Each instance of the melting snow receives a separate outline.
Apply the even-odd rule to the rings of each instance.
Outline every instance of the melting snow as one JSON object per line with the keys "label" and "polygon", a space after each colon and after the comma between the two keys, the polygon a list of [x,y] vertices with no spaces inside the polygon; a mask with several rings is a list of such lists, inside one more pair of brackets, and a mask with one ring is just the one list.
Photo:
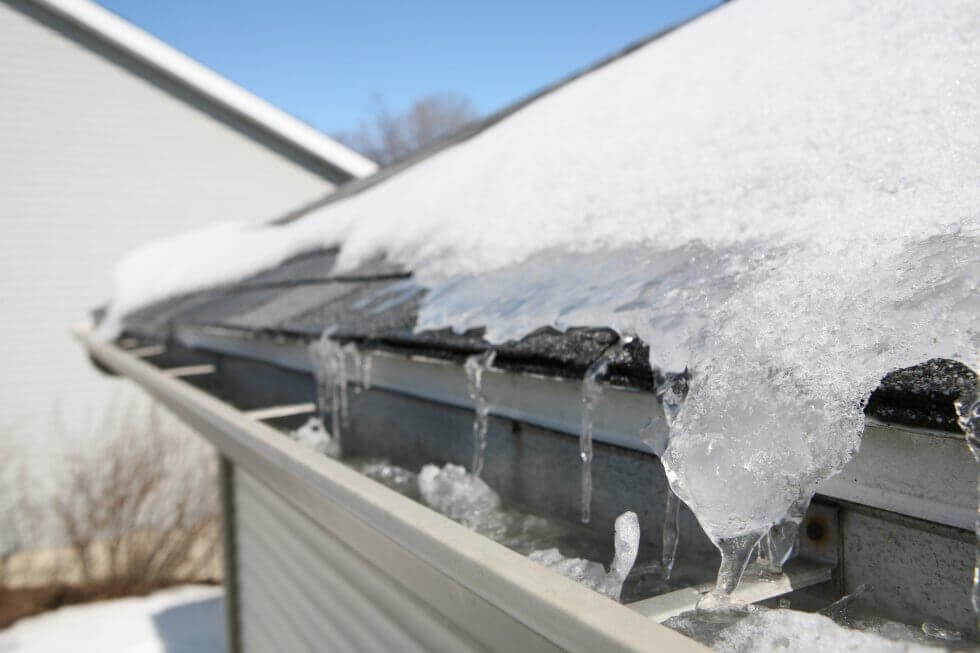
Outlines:
{"label": "melting snow", "polygon": [[671,485],[737,569],[744,554],[732,546],[752,546],[821,480],[837,472],[856,449],[863,426],[863,404],[884,373],[938,356],[957,359],[977,369],[980,260],[980,25],[976,0],[825,0],[810,2],[744,0],[730,4],[535,102],[480,135],[286,228],[228,225],[137,250],[119,265],[107,331],[129,310],[161,297],[243,277],[305,250],[341,243],[341,269],[382,253],[410,267],[429,292],[422,306],[418,329],[486,327],[490,342],[517,338],[540,326],[606,326],[641,337],[650,347],[651,364],[665,372],[690,371],[686,400],[673,417],[664,461]]}

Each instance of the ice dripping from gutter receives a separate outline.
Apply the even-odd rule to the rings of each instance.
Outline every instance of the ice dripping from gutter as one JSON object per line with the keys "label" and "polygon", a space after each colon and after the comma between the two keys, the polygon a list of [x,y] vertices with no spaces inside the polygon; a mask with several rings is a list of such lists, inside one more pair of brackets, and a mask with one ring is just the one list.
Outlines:
{"label": "ice dripping from gutter", "polygon": [[[966,393],[954,403],[959,425],[964,432],[967,444],[976,461],[980,466],[980,382],[976,382],[973,392]],[[978,628],[980,628],[980,469],[978,469],[977,490],[978,510],[975,522],[975,534],[977,539],[971,599]]]}
{"label": "ice dripping from gutter", "polygon": [[330,433],[336,447],[340,450],[343,430],[349,426],[349,400],[348,385],[352,381],[356,384],[358,391],[370,385],[370,355],[364,355],[354,342],[342,345],[331,338],[329,332],[325,332],[319,339],[309,345],[308,352],[316,383],[318,411],[320,415],[331,413],[331,426]]}
{"label": "ice dripping from gutter", "polygon": [[663,460],[672,487],[714,542],[750,541],[786,519],[793,504],[842,467],[860,444],[864,403],[885,373],[939,356],[977,368],[980,258],[980,130],[976,129],[980,92],[980,41],[975,0],[827,0],[807,3],[747,0],[730,4],[532,103],[491,128],[374,186],[283,228],[230,228],[136,252],[117,268],[109,324],[131,309],[166,296],[241,278],[304,251],[340,243],[342,271],[382,253],[413,272],[416,283],[430,290],[422,302],[417,329],[484,328],[491,344],[519,338],[543,326],[594,326],[635,334],[650,346],[650,365],[662,372],[690,371],[689,392],[673,423]]}
{"label": "ice dripping from gutter", "polygon": [[473,460],[471,470],[473,476],[478,477],[482,474],[487,440],[489,405],[489,400],[483,388],[483,376],[486,371],[491,369],[497,354],[496,349],[490,349],[483,353],[471,355],[465,361],[464,368],[467,380],[468,394],[474,402],[473,441]]}
{"label": "ice dripping from gutter", "polygon": [[[668,484],[666,491],[666,497],[661,537],[662,545],[661,563],[664,577],[669,581],[675,565],[680,533],[679,520],[681,501]],[[665,420],[668,425],[672,424],[680,410],[688,390],[688,379],[686,373],[668,373],[656,381],[656,394],[664,414]],[[662,458],[667,446],[667,442],[660,433],[649,433],[647,428],[641,435],[644,441],[658,457]]]}
{"label": "ice dripping from gutter", "polygon": [[369,351],[363,354],[361,370],[360,374],[361,378],[362,388],[366,390],[372,389],[373,354]]}
{"label": "ice dripping from gutter", "polygon": [[321,415],[329,411],[331,416],[331,433],[338,448],[342,449],[342,425],[345,420],[343,416],[346,406],[346,367],[345,354],[340,344],[329,337],[329,333],[324,333],[320,339],[310,344],[308,348],[317,388],[318,409]]}
{"label": "ice dripping from gutter", "polygon": [[666,493],[665,513],[662,531],[662,550],[661,561],[664,578],[669,581],[673,571],[676,561],[677,550],[679,542],[679,522],[680,500],[668,486]]}
{"label": "ice dripping from gutter", "polygon": [[579,445],[579,454],[581,462],[581,491],[580,498],[582,523],[588,524],[591,519],[591,507],[593,487],[592,470],[594,414],[603,393],[603,387],[599,381],[607,374],[609,365],[614,355],[633,339],[627,336],[608,348],[590,365],[583,378],[581,392],[581,399],[583,404]]}
{"label": "ice dripping from gutter", "polygon": [[[353,369],[354,375],[348,379],[356,384],[355,391],[359,393],[364,385],[364,359],[356,343],[352,342],[346,344],[342,347],[342,351],[345,357],[344,364],[350,363],[351,368]],[[349,407],[346,396],[343,409],[344,427],[349,427]]]}

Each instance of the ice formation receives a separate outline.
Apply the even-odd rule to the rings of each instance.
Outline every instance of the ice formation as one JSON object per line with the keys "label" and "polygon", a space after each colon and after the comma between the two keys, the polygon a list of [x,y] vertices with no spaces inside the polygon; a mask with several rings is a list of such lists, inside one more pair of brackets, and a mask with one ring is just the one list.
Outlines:
{"label": "ice formation", "polygon": [[442,468],[427,464],[419,473],[417,479],[417,494],[425,504],[485,536],[524,555],[546,547],[572,546],[576,552],[590,552],[590,547],[578,537],[573,537],[562,523],[503,507],[499,495],[482,480],[469,473],[461,466],[448,463]]}
{"label": "ice formation", "polygon": [[289,433],[289,437],[299,443],[322,454],[336,458],[340,455],[339,444],[325,428],[321,420],[316,417],[311,417],[299,428]]}
{"label": "ice formation", "polygon": [[873,632],[864,632],[840,626],[828,618],[820,615],[792,610],[757,610],[721,631],[710,644],[718,652],[738,652],[751,651],[761,653],[772,651],[809,651],[818,652],[831,651],[863,653],[934,652],[936,648],[914,641],[897,641]]}
{"label": "ice formation", "polygon": [[886,372],[937,357],[956,359],[977,370],[980,257],[980,129],[980,27],[975,0],[828,0],[805,2],[745,0],[729,4],[530,104],[480,134],[286,227],[227,226],[136,251],[117,268],[107,331],[129,310],[163,297],[244,277],[309,249],[341,243],[340,269],[349,269],[379,253],[407,266],[427,292],[416,328],[483,328],[493,344],[520,337],[541,326],[605,326],[637,335],[650,346],[650,363],[661,372],[689,372],[687,395],[671,422],[671,437],[663,458],[671,486],[727,556],[723,567],[736,575],[747,552],[824,479],[837,472],[859,446],[864,402]]}
{"label": "ice formation", "polygon": [[479,477],[483,470],[488,427],[489,407],[489,400],[483,388],[483,376],[486,371],[491,368],[496,357],[496,350],[491,349],[481,354],[475,354],[468,357],[464,364],[464,368],[467,379],[468,394],[474,402],[473,443],[473,460],[471,470],[474,476]]}
{"label": "ice formation", "polygon": [[640,534],[638,519],[635,513],[629,511],[620,515],[615,521],[614,542],[615,554],[608,573],[600,563],[580,558],[565,558],[556,547],[530,552],[529,558],[569,578],[614,600],[619,601],[623,585],[634,565],[638,551]]}
{"label": "ice formation", "polygon": [[349,426],[349,403],[348,384],[352,381],[357,384],[358,390],[369,387],[372,361],[371,356],[363,354],[355,343],[341,344],[331,338],[329,333],[324,333],[318,340],[309,346],[308,351],[316,383],[318,412],[322,415],[329,411],[331,415],[331,432],[336,446],[340,451],[342,431]]}
{"label": "ice formation", "polygon": [[427,505],[470,528],[490,535],[494,539],[498,539],[507,528],[507,521],[502,512],[500,497],[482,479],[466,471],[464,467],[447,463],[442,469],[432,464],[424,466],[418,476],[418,484],[421,497]]}
{"label": "ice formation", "polygon": [[664,520],[662,528],[662,546],[661,563],[663,575],[666,580],[670,580],[676,560],[676,555],[679,542],[679,522],[680,500],[668,486],[666,493],[666,499],[664,513]]}
{"label": "ice formation", "polygon": [[[962,396],[955,402],[955,406],[959,425],[964,432],[968,446],[978,464],[980,464],[980,419],[980,384],[974,388],[974,393]],[[980,469],[978,469],[977,490],[978,510],[975,523],[975,533],[977,541],[973,579],[973,587],[971,599],[978,626],[980,629]]]}
{"label": "ice formation", "polygon": [[632,341],[632,337],[625,337],[605,350],[590,366],[586,372],[582,382],[581,397],[583,405],[580,431],[579,454],[581,461],[581,521],[587,524],[591,519],[591,504],[593,487],[592,472],[594,414],[603,393],[602,379],[608,371],[609,364],[616,353],[622,350],[625,345]]}

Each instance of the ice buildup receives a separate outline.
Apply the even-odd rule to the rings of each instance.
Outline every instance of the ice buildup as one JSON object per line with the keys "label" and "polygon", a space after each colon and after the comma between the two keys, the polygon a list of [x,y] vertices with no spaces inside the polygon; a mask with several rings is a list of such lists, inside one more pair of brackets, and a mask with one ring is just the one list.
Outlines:
{"label": "ice buildup", "polygon": [[106,329],[136,307],[175,294],[237,280],[304,251],[341,244],[340,271],[381,255],[413,271],[414,282],[426,288],[416,329],[482,329],[491,344],[519,338],[541,327],[596,326],[638,335],[650,348],[650,363],[661,372],[690,373],[687,395],[671,422],[671,435],[663,459],[672,488],[716,543],[730,552],[727,569],[737,570],[744,553],[729,546],[736,541],[748,546],[787,519],[792,506],[845,464],[861,442],[864,403],[886,372],[942,356],[977,369],[980,260],[980,128],[980,41],[975,0],[823,0],[819,1],[743,0],[722,7],[538,99],[474,136],[283,227],[226,226],[136,251],[118,266]]}
{"label": "ice buildup", "polygon": [[473,460],[471,471],[474,476],[479,477],[482,473],[485,455],[487,433],[489,424],[489,400],[483,388],[483,374],[491,368],[496,357],[496,350],[491,349],[481,354],[475,354],[468,357],[465,362],[464,369],[467,379],[468,394],[474,402],[473,443]]}
{"label": "ice buildup", "polygon": [[600,563],[580,558],[565,558],[557,548],[533,551],[529,554],[529,558],[577,582],[618,601],[621,594],[623,585],[634,565],[638,551],[640,534],[638,519],[634,512],[629,511],[620,515],[615,521],[614,544],[615,555],[608,572]]}
{"label": "ice buildup", "polygon": [[291,439],[317,452],[333,458],[339,457],[340,451],[338,443],[325,428],[321,419],[312,416],[299,428],[288,433]]}

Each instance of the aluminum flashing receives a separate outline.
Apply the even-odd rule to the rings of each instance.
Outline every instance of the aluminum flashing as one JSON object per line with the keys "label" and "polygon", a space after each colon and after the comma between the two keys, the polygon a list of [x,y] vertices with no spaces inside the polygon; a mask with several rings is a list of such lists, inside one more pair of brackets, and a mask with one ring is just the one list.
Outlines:
{"label": "aluminum flashing", "polygon": [[[529,560],[360,475],[345,466],[294,443],[280,433],[182,381],[168,377],[154,367],[111,344],[98,341],[90,332],[80,331],[75,333],[96,360],[141,385],[211,442],[241,470],[255,478],[274,495],[336,538],[338,545],[354,550],[365,562],[379,561],[391,580],[488,649],[511,648],[520,640],[527,650],[540,650],[544,641],[552,648],[574,651],[679,650],[703,650],[698,644]],[[247,617],[242,625],[247,639],[249,626]]]}

